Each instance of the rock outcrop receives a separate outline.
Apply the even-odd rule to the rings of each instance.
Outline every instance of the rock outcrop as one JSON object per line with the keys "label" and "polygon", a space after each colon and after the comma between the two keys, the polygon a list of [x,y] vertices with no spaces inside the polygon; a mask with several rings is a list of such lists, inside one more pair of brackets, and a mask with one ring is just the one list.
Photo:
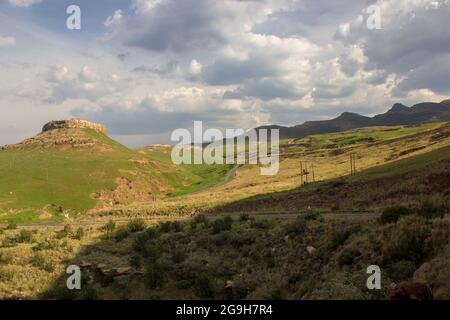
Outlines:
{"label": "rock outcrop", "polygon": [[84,120],[76,119],[70,119],[68,120],[56,120],[49,122],[43,126],[42,132],[44,132],[57,129],[68,128],[89,128],[94,130],[100,133],[106,134],[107,131],[105,126],[95,123]]}
{"label": "rock outcrop", "polygon": [[102,125],[83,120],[75,119],[70,119],[68,120],[57,120],[49,122],[45,124],[40,134],[13,145],[8,145],[1,147],[1,150],[16,149],[34,149],[39,148],[43,149],[52,148],[57,148],[62,150],[71,149],[93,149],[99,152],[111,151],[112,149],[111,145],[106,144],[95,137],[88,134],[83,130],[79,130],[88,128],[96,131],[102,134],[106,134],[106,127]]}

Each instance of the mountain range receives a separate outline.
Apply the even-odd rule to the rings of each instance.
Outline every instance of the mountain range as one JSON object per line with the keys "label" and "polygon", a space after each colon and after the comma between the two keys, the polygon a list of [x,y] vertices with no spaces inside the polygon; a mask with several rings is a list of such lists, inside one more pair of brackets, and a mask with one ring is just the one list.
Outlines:
{"label": "mountain range", "polygon": [[356,113],[345,112],[336,118],[330,120],[308,121],[302,124],[289,127],[276,125],[261,126],[255,129],[280,129],[280,138],[294,138],[303,137],[308,135],[339,132],[363,127],[376,126],[411,125],[423,123],[446,121],[450,121],[450,99],[439,103],[427,102],[421,103],[408,107],[399,103],[394,104],[386,113],[381,114],[370,117],[360,115]]}

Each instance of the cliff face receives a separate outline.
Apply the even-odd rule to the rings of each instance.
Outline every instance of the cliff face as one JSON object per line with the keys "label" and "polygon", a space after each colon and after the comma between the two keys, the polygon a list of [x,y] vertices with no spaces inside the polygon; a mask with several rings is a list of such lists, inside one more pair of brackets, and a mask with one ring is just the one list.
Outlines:
{"label": "cliff face", "polygon": [[42,132],[44,132],[56,129],[69,128],[89,128],[101,133],[106,134],[107,130],[106,127],[100,124],[95,123],[84,120],[76,119],[70,119],[68,120],[57,120],[49,122],[43,126]]}

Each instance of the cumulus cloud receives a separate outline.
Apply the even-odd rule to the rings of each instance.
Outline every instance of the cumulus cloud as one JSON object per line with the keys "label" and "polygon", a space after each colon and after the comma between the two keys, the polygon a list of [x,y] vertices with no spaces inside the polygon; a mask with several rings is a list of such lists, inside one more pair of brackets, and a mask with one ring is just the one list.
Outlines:
{"label": "cumulus cloud", "polygon": [[[362,64],[365,69],[382,71],[383,75],[396,74],[399,80],[406,79],[398,82],[402,90],[426,88],[440,92],[446,91],[450,92],[449,88],[445,89],[441,82],[449,79],[442,70],[442,66],[434,61],[446,62],[450,56],[450,29],[446,27],[450,13],[450,3],[446,0],[437,1],[433,0],[414,0],[410,1],[379,1],[375,3],[381,7],[382,30],[369,30],[366,26],[366,21],[363,15],[341,25],[335,34],[335,38],[348,46],[359,47],[364,57],[356,63]],[[343,64],[352,64],[353,56],[349,56],[343,60]]]}
{"label": "cumulus cloud", "polygon": [[[0,47],[11,46],[6,50],[0,50],[0,97],[5,101],[19,100],[24,106],[37,103],[70,116],[77,116],[106,123],[113,134],[143,137],[147,134],[169,135],[171,129],[188,126],[195,120],[204,120],[211,126],[248,128],[269,123],[289,125],[311,120],[335,117],[344,111],[372,114],[386,111],[395,101],[409,104],[426,100],[439,101],[449,94],[450,32],[448,27],[449,3],[445,0],[364,0],[360,1],[346,0],[257,0],[131,0],[126,7],[109,7],[110,16],[97,15],[108,31],[93,35],[92,42],[75,43],[71,48],[70,43],[41,32],[23,37],[13,23],[0,22],[2,32],[22,39],[15,45],[15,38],[0,36]],[[366,25],[368,6],[374,4],[381,6],[382,30],[369,30]],[[38,62],[27,50],[31,44],[40,57]],[[37,0],[7,0],[18,4],[33,3]],[[70,60],[62,53],[70,51]],[[28,72],[20,72],[25,64]]]}

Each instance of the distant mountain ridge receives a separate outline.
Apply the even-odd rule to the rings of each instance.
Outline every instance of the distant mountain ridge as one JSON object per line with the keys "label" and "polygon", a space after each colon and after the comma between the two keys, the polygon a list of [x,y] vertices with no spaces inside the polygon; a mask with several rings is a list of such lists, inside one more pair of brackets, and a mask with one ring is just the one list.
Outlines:
{"label": "distant mountain ridge", "polygon": [[446,121],[450,121],[450,99],[437,103],[429,102],[421,103],[408,107],[399,103],[394,104],[386,113],[381,114],[370,117],[360,115],[356,113],[345,112],[336,118],[330,120],[308,121],[301,124],[290,127],[275,125],[270,125],[258,127],[257,129],[280,129],[280,138],[295,138],[310,135],[344,131],[362,127],[375,126],[414,125],[422,123]]}

